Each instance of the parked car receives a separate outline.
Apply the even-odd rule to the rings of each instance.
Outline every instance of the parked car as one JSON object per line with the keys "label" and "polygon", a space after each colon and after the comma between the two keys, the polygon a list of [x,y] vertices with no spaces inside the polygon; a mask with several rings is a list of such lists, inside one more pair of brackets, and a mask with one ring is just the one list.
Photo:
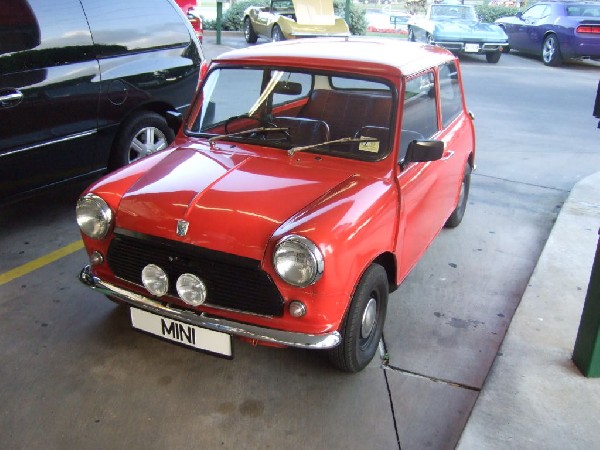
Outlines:
{"label": "parked car", "polygon": [[189,22],[172,0],[129,0],[124,3],[119,0],[5,0],[0,16],[0,204],[57,184],[103,173],[165,147],[172,141],[180,125],[182,115],[191,101],[199,80],[199,70],[203,55]]}
{"label": "parked car", "polygon": [[203,39],[203,23],[202,18],[196,8],[197,2],[194,0],[176,0],[177,3],[182,10],[186,15],[191,24],[198,39],[202,45]]}
{"label": "parked car", "polygon": [[408,22],[408,40],[413,41],[421,41],[444,47],[455,53],[484,54],[488,63],[497,63],[500,59],[503,47],[508,45],[506,34],[498,25],[480,22],[472,5],[464,5],[456,3],[438,3],[429,5],[425,16],[414,15]]}
{"label": "parked car", "polygon": [[77,203],[77,218],[90,262],[79,275],[84,284],[129,307],[133,327],[183,345],[232,358],[232,335],[256,344],[326,350],[334,366],[353,373],[364,368],[375,356],[384,326],[388,294],[399,286],[443,226],[458,227],[465,212],[475,155],[474,127],[464,102],[459,60],[445,49],[393,39],[323,38],[268,44],[228,52],[213,60],[192,105],[183,130],[172,146],[124,168],[91,185]]}
{"label": "parked car", "polygon": [[310,37],[337,36],[349,36],[350,34],[348,26],[344,19],[334,15],[332,0],[272,0],[270,5],[265,7],[250,6],[243,13],[242,22],[245,39],[249,43],[256,43],[260,36],[274,41]]}
{"label": "parked car", "polygon": [[567,58],[587,58],[600,59],[600,2],[579,1],[581,2],[553,1],[536,3],[524,12],[519,12],[515,16],[498,18],[495,22],[502,27],[508,36],[509,47],[505,50],[513,49],[522,52],[541,56],[543,63],[549,66],[559,66]]}

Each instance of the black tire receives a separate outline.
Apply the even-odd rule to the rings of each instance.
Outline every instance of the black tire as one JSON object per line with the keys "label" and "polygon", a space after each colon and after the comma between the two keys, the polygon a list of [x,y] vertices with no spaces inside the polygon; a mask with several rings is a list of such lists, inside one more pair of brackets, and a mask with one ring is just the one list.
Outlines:
{"label": "black tire", "polygon": [[127,121],[115,139],[109,163],[109,169],[113,170],[126,165],[133,161],[166,148],[175,138],[175,131],[169,127],[165,119],[158,114],[150,112],[143,112],[133,117]]}
{"label": "black tire", "polygon": [[558,38],[555,34],[549,34],[544,40],[542,47],[542,59],[545,65],[554,67],[562,65],[562,55],[560,50],[560,46]]}
{"label": "black tire", "polygon": [[471,174],[471,167],[469,163],[467,163],[465,171],[461,185],[461,189],[458,200],[457,205],[455,209],[447,220],[444,226],[446,228],[455,228],[460,225],[464,216],[468,200],[470,186]]}
{"label": "black tire", "polygon": [[416,40],[412,27],[409,27],[408,29],[408,33],[407,40],[411,42],[415,42]]}
{"label": "black tire", "polygon": [[500,59],[501,55],[501,51],[500,50],[496,50],[498,51],[490,52],[486,53],[486,61],[489,63],[498,63]]}
{"label": "black tire", "polygon": [[435,45],[433,41],[433,36],[431,34],[427,33],[426,36],[426,43],[430,45]]}
{"label": "black tire", "polygon": [[246,42],[252,44],[257,42],[258,37],[253,28],[249,17],[244,18],[244,27],[243,29]]}
{"label": "black tire", "polygon": [[381,338],[385,321],[389,290],[387,275],[383,267],[378,264],[372,264],[364,273],[356,289],[340,331],[341,335],[341,342],[338,346],[328,350],[329,359],[334,366],[342,371],[354,373],[358,372],[369,364],[377,352]]}
{"label": "black tire", "polygon": [[277,42],[286,40],[285,39],[285,35],[284,37],[283,33],[278,25],[274,25],[273,29],[272,30],[272,41]]}

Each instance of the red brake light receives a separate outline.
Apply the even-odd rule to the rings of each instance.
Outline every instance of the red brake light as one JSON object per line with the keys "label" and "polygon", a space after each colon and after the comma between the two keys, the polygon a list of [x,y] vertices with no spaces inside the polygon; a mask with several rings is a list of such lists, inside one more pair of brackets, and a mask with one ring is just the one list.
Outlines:
{"label": "red brake light", "polygon": [[577,33],[590,34],[600,34],[600,25],[580,25],[576,28]]}

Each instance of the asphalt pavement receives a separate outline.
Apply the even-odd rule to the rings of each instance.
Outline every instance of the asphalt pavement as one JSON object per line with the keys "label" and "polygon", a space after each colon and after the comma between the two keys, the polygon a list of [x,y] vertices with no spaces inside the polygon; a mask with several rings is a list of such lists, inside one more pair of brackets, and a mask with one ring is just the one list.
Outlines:
{"label": "asphalt pavement", "polygon": [[[576,184],[562,207],[511,322],[499,351],[493,356],[495,360],[480,390],[474,390],[471,396],[474,406],[470,414],[456,414],[455,430],[447,430],[448,436],[460,436],[457,449],[539,448],[550,449],[586,449],[597,448],[600,437],[600,379],[584,377],[571,359],[599,237],[600,219],[600,172],[583,179]],[[210,32],[205,38],[204,49],[205,56],[210,59],[228,50],[241,47],[239,33],[222,33],[220,45],[216,45],[216,37]],[[429,410],[429,415],[421,416],[420,420],[436,425],[439,411]],[[393,381],[387,380],[391,398],[395,398]],[[444,397],[446,402],[452,403],[452,395],[434,392]],[[456,403],[463,406],[469,403],[468,399]]]}

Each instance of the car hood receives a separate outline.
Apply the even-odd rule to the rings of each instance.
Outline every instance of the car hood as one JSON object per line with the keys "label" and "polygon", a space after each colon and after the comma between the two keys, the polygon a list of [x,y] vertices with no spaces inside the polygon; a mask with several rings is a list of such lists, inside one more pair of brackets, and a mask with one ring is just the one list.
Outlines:
{"label": "car hood", "polygon": [[472,39],[495,40],[506,40],[507,36],[499,26],[494,24],[470,21],[463,21],[450,20],[446,21],[438,21],[435,25],[435,40],[447,38],[459,38],[468,40]]}
{"label": "car hood", "polygon": [[316,25],[335,25],[335,18],[333,6],[333,0],[293,0],[296,19],[297,24]]}
{"label": "car hood", "polygon": [[[297,159],[282,155],[276,158],[261,157],[250,153],[239,152],[219,153],[184,147],[176,150],[143,175],[130,187],[121,200],[116,219],[116,227],[238,255],[258,260],[262,260],[267,242],[281,224],[351,176],[352,172],[341,170],[319,170],[314,168],[314,159],[310,166],[304,165]],[[178,223],[181,219],[187,221],[190,226],[184,236],[177,235]]]}

